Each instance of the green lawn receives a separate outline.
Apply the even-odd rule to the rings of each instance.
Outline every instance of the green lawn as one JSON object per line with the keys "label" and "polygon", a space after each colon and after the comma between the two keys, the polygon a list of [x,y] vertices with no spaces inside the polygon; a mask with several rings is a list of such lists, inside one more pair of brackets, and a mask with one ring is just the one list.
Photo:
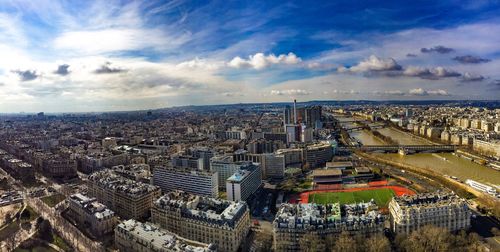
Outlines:
{"label": "green lawn", "polygon": [[68,245],[65,240],[55,233],[53,233],[53,242],[51,242],[60,248],[65,251],[69,251],[70,249],[69,245]]}
{"label": "green lawn", "polygon": [[61,194],[55,193],[57,194],[53,194],[53,195],[41,198],[42,201],[48,205],[48,206],[53,207],[65,199],[65,196]]}
{"label": "green lawn", "polygon": [[381,189],[370,190],[351,192],[335,192],[315,193],[309,195],[309,202],[312,203],[325,204],[338,202],[341,204],[348,204],[364,202],[368,202],[373,198],[379,207],[386,207],[394,195],[394,193],[391,189],[383,188]]}
{"label": "green lawn", "polygon": [[6,239],[12,234],[16,232],[20,229],[19,224],[20,223],[16,221],[12,221],[12,222],[0,230],[0,241],[2,241]]}

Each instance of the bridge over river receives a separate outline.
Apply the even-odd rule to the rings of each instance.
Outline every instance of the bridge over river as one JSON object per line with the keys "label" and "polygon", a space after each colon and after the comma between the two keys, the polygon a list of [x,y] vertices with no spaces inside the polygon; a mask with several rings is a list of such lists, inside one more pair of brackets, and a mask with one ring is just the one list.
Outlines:
{"label": "bridge over river", "polygon": [[348,151],[357,150],[369,152],[397,152],[402,151],[405,153],[428,152],[453,152],[457,149],[458,145],[362,145],[360,146],[353,146],[339,147],[338,150],[341,151]]}

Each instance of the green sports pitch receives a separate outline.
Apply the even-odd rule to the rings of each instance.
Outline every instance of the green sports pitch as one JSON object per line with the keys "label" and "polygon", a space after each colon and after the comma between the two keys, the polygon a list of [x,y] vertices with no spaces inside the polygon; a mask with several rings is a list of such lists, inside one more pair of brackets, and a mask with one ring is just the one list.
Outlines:
{"label": "green sports pitch", "polygon": [[355,203],[368,202],[372,199],[374,199],[376,204],[380,207],[387,207],[389,202],[395,194],[392,189],[382,188],[381,189],[365,190],[361,191],[343,192],[325,192],[311,193],[309,196],[309,203],[326,204],[331,203],[350,204]]}

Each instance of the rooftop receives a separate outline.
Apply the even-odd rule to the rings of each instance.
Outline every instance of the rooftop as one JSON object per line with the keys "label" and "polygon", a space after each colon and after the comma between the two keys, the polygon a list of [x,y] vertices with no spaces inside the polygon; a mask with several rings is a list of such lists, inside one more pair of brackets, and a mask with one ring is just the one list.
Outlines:
{"label": "rooftop", "polygon": [[326,165],[327,168],[342,168],[353,167],[353,163],[349,161],[342,161],[338,162],[327,162]]}
{"label": "rooftop", "polygon": [[89,175],[89,181],[92,181],[102,187],[126,194],[132,197],[139,197],[147,194],[153,191],[160,190],[157,186],[147,184],[122,177],[116,174],[112,171],[108,169],[105,169]]}
{"label": "rooftop", "polygon": [[384,217],[376,210],[377,208],[372,202],[366,203],[345,205],[341,205],[337,203],[324,205],[320,205],[312,203],[306,204],[282,204],[277,214],[273,224],[276,229],[326,229],[331,227],[348,226],[352,226],[369,225],[370,223],[381,224],[384,222]]}
{"label": "rooftop", "polygon": [[399,206],[404,207],[423,207],[448,206],[454,204],[465,204],[465,200],[452,193],[442,192],[437,192],[427,193],[412,195],[406,195],[392,198]]}
{"label": "rooftop", "polygon": [[141,244],[151,244],[155,251],[177,251],[196,252],[215,251],[215,246],[182,238],[168,231],[149,223],[142,223],[132,219],[125,221],[117,226],[117,230],[119,229],[133,236],[138,240],[142,240]]}
{"label": "rooftop", "polygon": [[313,175],[314,177],[323,176],[341,176],[342,174],[342,173],[341,169],[335,168],[331,169],[317,169],[313,171]]}
{"label": "rooftop", "polygon": [[70,195],[69,200],[75,203],[80,206],[80,208],[84,209],[88,214],[93,215],[98,219],[102,219],[110,216],[114,216],[114,212],[106,207],[106,206],[100,203],[94,198],[90,198],[86,196],[79,193]]}
{"label": "rooftop", "polygon": [[242,166],[240,166],[240,170],[236,171],[233,175],[228,178],[227,181],[231,182],[235,182],[237,183],[242,181],[254,171],[259,167],[259,164],[252,163],[248,163],[246,164],[242,164]]}
{"label": "rooftop", "polygon": [[181,209],[182,216],[186,218],[198,219],[198,220],[222,226],[227,226],[233,228],[236,223],[247,210],[247,205],[243,202],[236,202],[191,194],[181,191],[172,191],[159,198],[154,204],[157,209]]}

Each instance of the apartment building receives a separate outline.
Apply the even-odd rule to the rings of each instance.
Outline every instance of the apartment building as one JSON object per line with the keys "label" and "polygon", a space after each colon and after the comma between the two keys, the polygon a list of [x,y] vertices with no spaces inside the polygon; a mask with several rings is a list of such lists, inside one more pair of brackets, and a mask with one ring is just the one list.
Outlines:
{"label": "apartment building", "polygon": [[176,235],[151,223],[142,223],[132,219],[130,219],[118,225],[115,230],[115,244],[119,251],[162,252],[173,252],[177,251],[182,252],[216,252],[216,246],[186,239]]}
{"label": "apartment building", "polygon": [[411,196],[406,196],[394,197],[389,203],[391,230],[395,233],[409,234],[414,231],[426,225],[432,225],[444,228],[450,231],[454,231],[462,229],[467,229],[470,225],[471,212],[465,200],[452,193],[437,192],[433,193],[419,194]]}
{"label": "apartment building", "polygon": [[166,194],[156,201],[152,210],[152,222],[182,237],[204,243],[214,243],[217,247],[218,251],[237,251],[241,243],[248,233],[250,226],[250,219],[249,210],[247,204],[243,202],[235,202],[196,195],[180,191],[174,191]]}
{"label": "apartment building", "polygon": [[101,203],[97,202],[97,199],[88,197],[79,193],[71,195],[68,199],[69,205],[69,209],[68,213],[74,221],[85,228],[88,228],[92,234],[96,237],[112,232],[117,222],[114,212]]}
{"label": "apartment building", "polygon": [[107,206],[122,218],[129,219],[129,218],[140,219],[149,216],[149,211],[153,204],[154,200],[160,196],[161,192],[159,187],[147,184],[122,177],[107,169],[93,173],[89,176],[87,182],[89,196],[94,197],[100,202]]}
{"label": "apartment building", "polygon": [[[273,224],[273,246],[276,251],[302,251],[305,249],[300,247],[301,240],[308,234],[316,235],[320,238],[325,238],[333,234],[337,234],[345,231],[351,234],[368,235],[383,232],[384,226],[384,216],[379,213],[376,206],[372,203],[345,205],[333,204],[321,205],[311,204],[281,204]],[[318,239],[317,250],[320,251],[325,250],[325,239]]]}

